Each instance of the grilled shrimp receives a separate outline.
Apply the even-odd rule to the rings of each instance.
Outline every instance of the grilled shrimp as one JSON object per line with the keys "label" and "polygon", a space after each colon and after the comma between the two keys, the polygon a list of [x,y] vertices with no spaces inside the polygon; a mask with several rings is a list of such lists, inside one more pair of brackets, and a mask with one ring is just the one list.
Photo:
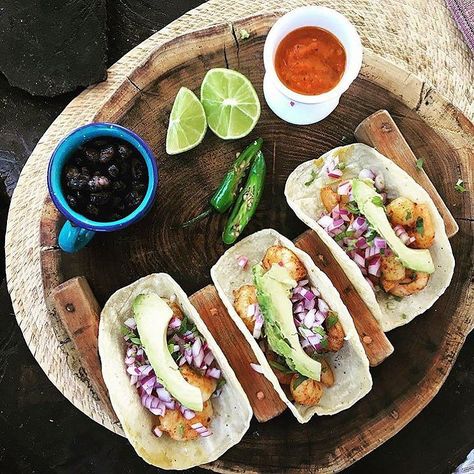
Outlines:
{"label": "grilled shrimp", "polygon": [[323,358],[319,359],[319,360],[321,364],[321,379],[320,381],[324,386],[329,387],[333,386],[335,381],[334,374],[329,364],[326,359]]}
{"label": "grilled shrimp", "polygon": [[250,305],[257,304],[256,289],[254,285],[243,285],[238,289],[233,291],[234,299],[234,307],[238,315],[242,319],[249,331],[253,333],[255,322],[254,316],[248,316],[248,309]]}
{"label": "grilled shrimp", "polygon": [[199,412],[195,412],[195,416],[189,420],[185,418],[179,409],[167,410],[164,416],[159,416],[159,423],[158,427],[161,431],[165,432],[173,439],[177,441],[186,441],[196,439],[200,436],[196,430],[190,426],[196,423],[200,423],[207,428],[211,422],[211,418],[213,414],[213,410],[211,400],[204,402],[203,411]]}
{"label": "grilled shrimp", "polygon": [[307,271],[304,265],[292,251],[285,247],[280,245],[275,245],[269,248],[268,247],[262,262],[265,269],[269,270],[274,263],[283,266],[289,271],[290,275],[294,280],[299,281],[305,278],[307,274]]}
{"label": "grilled shrimp", "polygon": [[394,254],[389,256],[383,256],[381,260],[381,268],[382,280],[397,281],[401,280],[405,278],[405,268],[400,261]]}
{"label": "grilled shrimp", "polygon": [[330,212],[336,207],[339,202],[340,198],[340,196],[328,186],[327,187],[321,188],[320,194],[321,200],[324,206],[328,212]]}
{"label": "grilled shrimp", "polygon": [[418,292],[425,288],[429,279],[429,273],[418,272],[407,269],[405,271],[405,278],[397,281],[387,280],[381,278],[380,283],[385,291],[395,296],[402,297],[409,296]]}
{"label": "grilled shrimp", "polygon": [[417,204],[414,211],[415,227],[408,231],[408,235],[415,238],[415,241],[410,245],[414,248],[423,249],[427,249],[432,246],[435,236],[435,232],[434,225],[431,214],[427,205],[425,204]]}
{"label": "grilled shrimp", "polygon": [[302,381],[299,380],[302,376],[298,374],[294,374],[291,381],[290,386],[290,390],[295,402],[307,406],[314,406],[318,404],[323,394],[323,384],[315,380],[310,379],[306,379]]}
{"label": "grilled shrimp", "polygon": [[164,300],[171,309],[173,312],[173,317],[175,317],[181,320],[184,318],[184,315],[181,308],[176,301],[173,301],[166,299]]}
{"label": "grilled shrimp", "polygon": [[202,395],[203,401],[209,400],[211,396],[217,388],[217,380],[213,378],[202,375],[196,371],[192,369],[189,365],[185,364],[179,368],[179,369],[185,380],[190,384],[199,388]]}
{"label": "grilled shrimp", "polygon": [[345,334],[344,330],[339,320],[328,328],[326,328],[328,344],[327,350],[333,352],[337,352],[343,347]]}
{"label": "grilled shrimp", "polygon": [[399,225],[406,226],[410,227],[414,225],[416,220],[415,214],[415,210],[416,206],[414,202],[404,197],[398,197],[389,203],[386,207],[386,211],[389,219],[392,225]]}

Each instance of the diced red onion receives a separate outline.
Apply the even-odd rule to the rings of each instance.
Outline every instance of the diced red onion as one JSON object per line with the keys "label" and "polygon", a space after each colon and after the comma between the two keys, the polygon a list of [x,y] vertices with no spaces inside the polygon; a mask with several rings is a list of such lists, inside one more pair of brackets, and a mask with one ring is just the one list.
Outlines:
{"label": "diced red onion", "polygon": [[175,317],[173,317],[170,321],[168,325],[168,328],[173,330],[178,329],[181,325],[181,321],[179,318]]}
{"label": "diced red onion", "polygon": [[136,322],[134,318],[128,318],[128,319],[124,321],[124,325],[133,330],[135,330],[137,326],[136,327]]}
{"label": "diced red onion", "polygon": [[163,433],[157,426],[153,429],[153,434],[158,437],[160,437],[164,434]]}
{"label": "diced red onion", "polygon": [[221,373],[220,369],[214,368],[212,368],[207,370],[206,375],[208,377],[214,378],[215,379],[219,379],[221,375]]}
{"label": "diced red onion", "polygon": [[261,337],[261,333],[264,321],[264,317],[260,311],[258,311],[255,317],[255,321],[254,325],[253,334],[252,334],[255,339],[259,339]]}
{"label": "diced red onion", "polygon": [[316,316],[316,311],[315,309],[311,309],[306,315],[304,319],[304,325],[308,328],[312,328],[315,322]]}
{"label": "diced red onion", "polygon": [[322,299],[318,299],[318,308],[321,313],[326,313],[329,311],[329,307],[326,302]]}
{"label": "diced red onion", "polygon": [[348,195],[350,192],[352,188],[351,181],[346,181],[348,182],[342,183],[338,186],[337,193],[340,195]]}
{"label": "diced red onion", "polygon": [[309,280],[301,280],[299,281],[297,286],[299,287],[303,287],[307,285],[309,282]]}
{"label": "diced red onion", "polygon": [[205,365],[210,366],[213,361],[214,361],[214,357],[212,352],[210,351],[208,351],[205,356],[203,361]]}
{"label": "diced red onion", "polygon": [[255,371],[259,373],[263,374],[263,369],[261,365],[253,363],[250,363],[251,368]]}
{"label": "diced red onion", "polygon": [[375,175],[372,170],[366,169],[362,169],[359,173],[359,178],[362,179],[366,179],[373,180],[375,179]]}
{"label": "diced red onion", "polygon": [[375,186],[378,191],[382,191],[384,189],[385,185],[384,177],[383,174],[380,173],[376,175],[374,181]]}
{"label": "diced red onion", "polygon": [[330,226],[333,222],[333,218],[332,217],[328,215],[324,215],[317,221],[320,226],[324,228],[326,228]]}
{"label": "diced red onion", "polygon": [[410,244],[409,243],[410,237],[402,225],[396,225],[393,229],[398,238],[406,245]]}
{"label": "diced red onion", "polygon": [[335,168],[327,173],[329,177],[334,178],[339,178],[341,177],[343,173],[342,170]]}
{"label": "diced red onion", "polygon": [[381,265],[381,261],[380,257],[376,257],[378,258],[375,258],[369,263],[368,268],[368,273],[373,276],[380,277],[381,273],[380,269]]}
{"label": "diced red onion", "polygon": [[353,259],[358,266],[364,268],[365,266],[365,261],[364,257],[363,257],[356,253]]}
{"label": "diced red onion", "polygon": [[238,256],[237,259],[238,266],[242,269],[245,269],[248,263],[249,259],[245,256]]}
{"label": "diced red onion", "polygon": [[378,236],[377,236],[373,239],[373,243],[375,247],[379,249],[383,249],[387,248],[387,242],[382,238]]}
{"label": "diced red onion", "polygon": [[315,307],[316,303],[316,299],[311,299],[313,300],[304,300],[304,306],[305,310],[311,310]]}

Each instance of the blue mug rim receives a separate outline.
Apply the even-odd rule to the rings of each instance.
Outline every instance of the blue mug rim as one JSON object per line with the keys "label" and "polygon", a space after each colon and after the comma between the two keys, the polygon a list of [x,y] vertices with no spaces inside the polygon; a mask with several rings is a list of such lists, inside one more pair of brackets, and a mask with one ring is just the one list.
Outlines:
{"label": "blue mug rim", "polygon": [[[154,202],[159,179],[158,174],[158,166],[155,156],[147,143],[137,134],[131,130],[118,124],[106,122],[93,122],[77,128],[61,139],[52,154],[49,162],[47,176],[47,181],[49,193],[54,204],[64,217],[78,227],[98,232],[110,232],[124,228],[136,222],[145,216],[151,208]],[[105,133],[99,136],[115,136],[110,134],[108,135],[106,131],[113,130],[121,132],[123,136],[121,138],[128,142],[140,153],[144,160],[147,167],[148,177],[148,185],[147,190],[143,199],[139,206],[131,213],[119,220],[113,221],[94,221],[73,210],[67,203],[62,188],[56,191],[52,176],[56,158],[66,143],[74,136],[88,129],[95,129],[98,128]],[[141,150],[126,138],[131,137],[141,146]]]}

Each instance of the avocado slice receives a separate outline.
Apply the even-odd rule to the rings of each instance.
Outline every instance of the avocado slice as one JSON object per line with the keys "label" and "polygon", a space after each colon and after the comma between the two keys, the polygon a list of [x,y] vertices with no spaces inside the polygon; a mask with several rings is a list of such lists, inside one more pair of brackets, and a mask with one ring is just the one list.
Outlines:
{"label": "avocado slice", "polygon": [[407,268],[414,270],[431,274],[435,270],[431,255],[428,249],[413,249],[406,246],[396,235],[390,224],[382,204],[382,198],[373,187],[359,179],[352,179],[352,191],[354,199],[357,203],[359,209],[372,226],[387,242],[391,249],[398,257],[403,265]]}
{"label": "avocado slice", "polygon": [[186,381],[179,370],[169,351],[167,343],[167,332],[168,324],[174,315],[171,309],[157,294],[140,294],[135,299],[132,306],[141,342],[158,379],[173,397],[186,407],[197,412],[203,411],[203,401],[200,389]]}
{"label": "avocado slice", "polygon": [[291,289],[295,287],[297,283],[290,275],[287,269],[275,264],[265,273],[262,265],[256,265],[253,269],[254,282],[257,290],[257,298],[264,317],[265,330],[268,342],[272,350],[283,357],[290,368],[309,378],[319,381],[321,372],[321,364],[305,353],[301,346],[293,317],[292,304],[290,298]]}

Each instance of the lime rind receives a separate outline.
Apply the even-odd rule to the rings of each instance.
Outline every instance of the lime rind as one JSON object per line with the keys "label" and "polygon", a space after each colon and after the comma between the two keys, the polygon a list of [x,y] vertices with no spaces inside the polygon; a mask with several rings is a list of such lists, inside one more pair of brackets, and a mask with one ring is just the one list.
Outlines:
{"label": "lime rind", "polygon": [[201,143],[205,135],[207,128],[207,123],[205,111],[201,103],[195,94],[189,89],[182,87],[179,91],[174,101],[170,116],[166,140],[166,152],[171,155],[185,152],[195,147]]}
{"label": "lime rind", "polygon": [[261,110],[258,96],[251,82],[242,74],[233,70],[221,68],[216,68],[208,71],[201,86],[201,102],[204,108],[209,128],[218,136],[223,139],[236,139],[241,138],[249,134],[255,126],[260,116]]}

